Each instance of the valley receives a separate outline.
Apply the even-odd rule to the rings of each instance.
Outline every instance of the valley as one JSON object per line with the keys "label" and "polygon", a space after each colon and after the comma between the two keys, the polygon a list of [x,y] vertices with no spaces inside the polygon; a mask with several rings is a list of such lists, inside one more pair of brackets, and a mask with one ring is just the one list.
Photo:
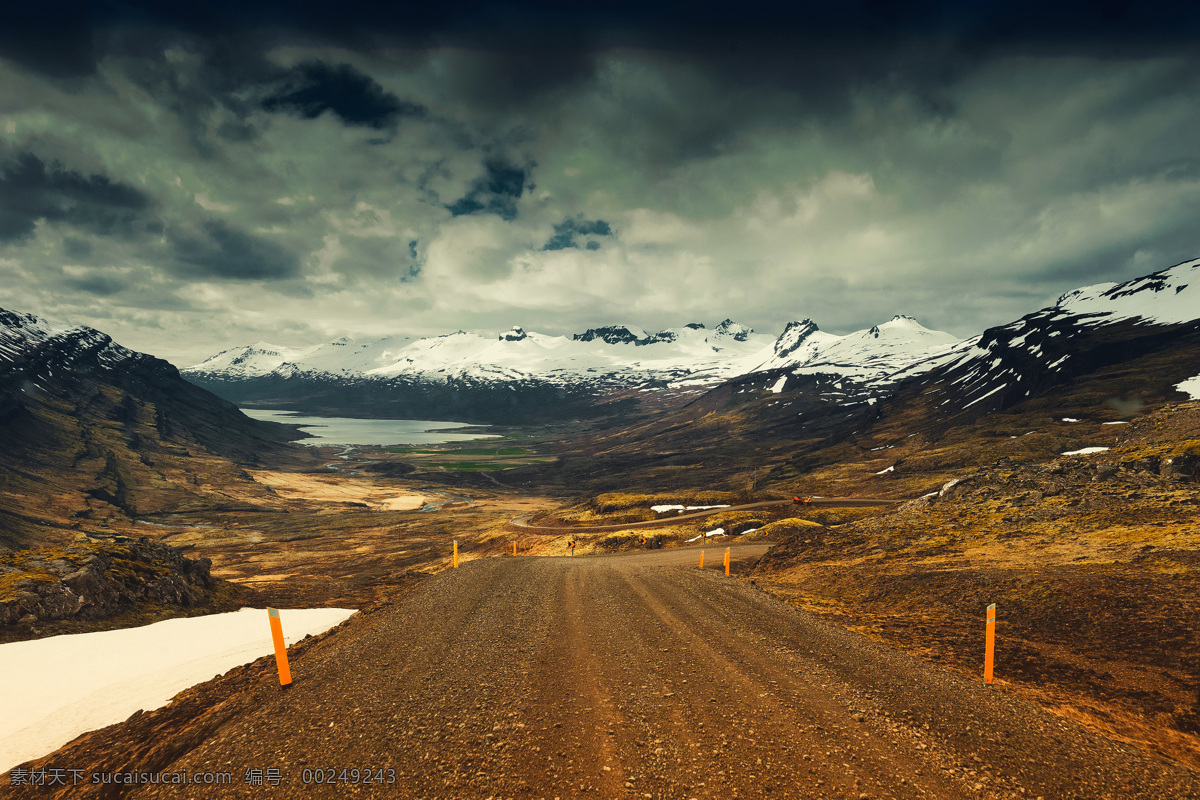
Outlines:
{"label": "valley", "polygon": [[[173,703],[79,738],[31,767],[151,770],[238,768],[235,785],[212,796],[255,793],[240,774],[258,764],[292,771],[374,764],[397,772],[396,797],[765,797],[800,790],[812,797],[1200,797],[1200,635],[1200,403],[1182,390],[1200,362],[1200,321],[1184,319],[1194,261],[1146,279],[1070,293],[1056,305],[962,343],[938,343],[939,357],[870,369],[901,337],[926,336],[904,320],[861,337],[816,338],[816,326],[791,328],[771,345],[726,325],[727,338],[778,359],[716,381],[645,393],[625,382],[597,402],[576,397],[533,422],[538,405],[513,388],[521,414],[491,417],[492,428],[458,428],[453,442],[295,445],[297,427],[251,419],[158,360],[125,350],[91,329],[56,330],[27,315],[6,315],[0,393],[0,590],[6,642],[248,607],[355,607],[361,613],[338,629],[292,646],[297,687],[281,693],[266,658],[183,692]],[[998,605],[995,685],[981,687],[983,609]],[[644,349],[666,342],[613,328],[575,346]],[[108,788],[56,796],[157,796],[165,787]],[[431,405],[455,387],[421,388]],[[1147,297],[1162,290],[1166,299],[1153,319]],[[509,386],[491,385],[477,399],[509,394]],[[729,579],[719,573],[726,546],[734,564]],[[478,422],[464,405],[455,423]],[[10,784],[0,796],[29,794]]]}
{"label": "valley", "polygon": [[1128,3],[350,3],[123,1],[9,4],[0,22],[0,800],[100,800],[346,797],[394,800],[1200,800],[1200,5]]}
{"label": "valley", "polygon": [[[338,462],[342,469],[249,470],[264,496],[243,490],[238,509],[155,516],[149,535],[212,561],[212,574],[246,590],[258,605],[363,608],[363,621],[296,647],[293,669],[307,693],[320,691],[319,669],[331,669],[380,636],[377,625],[413,624],[433,602],[436,642],[369,657],[414,676],[427,674],[414,659],[465,666],[407,690],[405,706],[358,715],[344,702],[360,689],[340,677],[335,693],[280,707],[269,659],[184,693],[173,705],[84,739],[37,762],[44,767],[71,762],[100,770],[119,741],[130,769],[203,769],[224,759],[222,745],[253,728],[264,747],[290,713],[347,719],[346,737],[330,733],[286,753],[264,750],[260,760],[293,767],[380,762],[400,771],[399,796],[512,796],[541,791],[569,797],[621,792],[625,780],[658,796],[766,796],[772,786],[811,786],[814,798],[849,791],[888,797],[1010,797],[1021,787],[1050,797],[1189,796],[1196,762],[1194,636],[1188,629],[1195,576],[1186,554],[1200,548],[1200,516],[1193,483],[1152,469],[1145,453],[1177,449],[1200,424],[1200,405],[1167,407],[1124,426],[1103,425],[1070,434],[1112,448],[1102,453],[980,469],[929,496],[911,500],[912,478],[865,463],[856,479],[839,469],[814,475],[804,486],[895,492],[891,505],[795,505],[775,490],[610,492],[568,504],[552,483],[537,492],[497,485],[478,473],[440,473],[458,487],[366,470],[370,462],[399,465],[414,454],[369,448],[317,450],[315,464]],[[951,699],[888,701],[877,684],[804,684],[815,665],[782,666],[837,630],[877,642],[819,649],[824,670],[844,647],[909,659],[886,670],[922,670],[918,685],[954,686],[953,693],[978,692],[983,605],[1001,608],[995,696],[1020,705],[995,713],[981,695],[962,716],[989,747],[981,749],[940,710]],[[732,596],[788,604],[805,632],[757,634],[773,644],[709,662],[734,644],[711,624],[733,613]],[[1057,784],[1067,761],[1041,773],[1017,757],[1045,725],[1075,754],[1126,753],[1140,762]],[[718,572],[726,542],[733,544],[734,573],[728,590],[687,579],[705,548],[707,569]],[[671,641],[596,639],[598,621],[645,613],[617,625],[627,631],[673,630]],[[620,691],[637,680],[637,696],[654,695],[656,707],[681,699],[673,730],[657,730],[640,701]],[[739,642],[766,619],[786,618],[751,605],[739,615]],[[549,749],[545,768],[512,760],[514,753],[546,751],[549,732],[574,744]],[[380,509],[385,501],[452,499],[426,512]],[[654,506],[718,506],[699,518],[675,520]],[[867,737],[838,728],[860,717],[884,726]],[[626,558],[637,579],[608,577],[612,557]],[[847,770],[822,754],[840,749],[858,754]],[[601,696],[574,701],[572,688],[596,682]],[[445,702],[478,683],[462,714]],[[394,740],[405,742],[384,754],[356,742]],[[529,569],[558,589],[514,577]],[[274,709],[258,724],[246,702]],[[454,611],[460,591],[482,606]],[[451,542],[459,542],[462,568],[450,568]],[[523,467],[489,473],[507,484]],[[527,440],[528,450],[556,447],[555,440]],[[749,733],[770,725],[770,745]],[[538,523],[534,530],[510,524],[520,516]],[[727,534],[688,543],[717,528]]]}

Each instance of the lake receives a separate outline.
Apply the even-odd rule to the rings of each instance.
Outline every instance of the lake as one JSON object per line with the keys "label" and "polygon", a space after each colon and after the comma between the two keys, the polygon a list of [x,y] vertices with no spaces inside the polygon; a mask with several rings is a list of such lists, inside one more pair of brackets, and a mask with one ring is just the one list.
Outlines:
{"label": "lake", "polygon": [[454,428],[479,427],[456,422],[416,420],[367,419],[309,416],[283,410],[241,408],[244,414],[254,419],[298,425],[314,438],[299,440],[299,444],[319,446],[336,445],[423,445],[493,438],[498,437],[471,433],[458,434],[447,431]]}

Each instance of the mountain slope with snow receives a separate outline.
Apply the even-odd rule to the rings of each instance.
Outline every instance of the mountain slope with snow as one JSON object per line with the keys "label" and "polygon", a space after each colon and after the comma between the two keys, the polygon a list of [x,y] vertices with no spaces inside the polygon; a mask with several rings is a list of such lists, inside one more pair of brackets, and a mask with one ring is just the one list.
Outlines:
{"label": "mountain slope with snow", "polygon": [[902,370],[920,363],[926,370],[936,364],[930,362],[948,355],[959,340],[950,334],[925,328],[912,317],[897,314],[887,323],[843,336],[835,336],[819,331],[811,320],[790,324],[777,341],[771,357],[756,368],[755,372],[790,367],[792,375],[835,375],[864,382],[876,382],[885,380]]}
{"label": "mountain slope with snow", "polygon": [[82,529],[110,534],[134,516],[184,506],[195,508],[207,503],[229,503],[229,496],[208,488],[224,480],[241,481],[235,462],[247,464],[272,455],[287,456],[293,449],[284,442],[300,437],[291,426],[252,420],[228,402],[181,378],[177,369],[166,361],[122,347],[105,334],[89,327],[55,325],[35,316],[0,309],[0,473],[8,478],[0,483],[0,550],[73,539]]}
{"label": "mountain slope with snow", "polygon": [[627,391],[689,395],[743,375],[791,367],[798,374],[834,375],[860,382],[879,382],[903,368],[946,351],[957,340],[949,334],[924,328],[911,318],[899,316],[882,325],[841,337],[822,332],[809,320],[791,324],[775,339],[727,318],[712,329],[699,322],[651,333],[625,324],[593,328],[570,337],[548,335],[516,327],[496,338],[463,332],[413,340],[391,337],[362,343],[344,339],[306,348],[288,348],[262,342],[225,351],[182,371],[190,379],[236,402],[330,411],[342,404],[349,413],[369,415],[427,415],[436,409],[467,412],[468,421],[498,421],[547,414],[579,414],[582,408]]}
{"label": "mountain slope with snow", "polygon": [[[1036,458],[1081,450],[1135,415],[1185,401],[1200,362],[1200,262],[1192,261],[1139,279],[1070,291],[1054,305],[956,344],[919,332],[913,322],[899,318],[892,327],[840,337],[825,335],[809,320],[789,324],[760,370],[734,378],[683,405],[644,420],[635,420],[622,432],[604,435],[602,454],[557,468],[556,478],[595,491],[616,491],[617,480],[667,488],[720,480],[734,470],[747,477],[775,461],[767,480],[804,482],[816,471],[828,468],[826,491],[839,492],[865,477],[881,486],[902,483],[915,475],[940,475],[939,470],[1004,459]],[[873,377],[861,378],[854,359],[836,354],[887,342],[890,333],[908,340],[857,355],[859,360],[879,354],[898,356]],[[1074,441],[1087,428],[1096,436]],[[908,365],[887,373],[907,358]],[[922,488],[917,478],[908,488]]]}
{"label": "mountain slope with snow", "polygon": [[0,309],[0,377],[19,371],[24,379],[36,386],[39,381],[52,377],[56,369],[61,373],[79,369],[115,369],[129,362],[149,358],[121,346],[99,331],[83,326],[58,326],[36,316]]}
{"label": "mountain slope with snow", "polygon": [[1165,325],[1189,322],[1200,318],[1200,259],[1196,259],[1138,278],[1117,284],[1105,283],[1082,288],[1063,294],[1052,309],[1063,315],[1072,315],[1087,325],[1101,325],[1126,320],[1149,324]]}
{"label": "mountain slope with snow", "polygon": [[957,344],[942,366],[928,377],[943,384],[942,407],[974,414],[999,409],[1097,369],[1140,357],[1200,328],[1200,260],[1194,260],[1118,284],[1107,283],[1081,288],[1062,295],[1056,304]]}
{"label": "mountain slope with snow", "polygon": [[135,405],[152,404],[157,427],[164,438],[192,442],[225,454],[239,453],[253,458],[253,446],[244,448],[237,442],[243,437],[249,444],[265,448],[284,439],[285,426],[259,423],[246,417],[238,409],[182,379],[177,368],[165,361],[121,346],[105,333],[86,326],[60,326],[33,315],[0,309],[0,430],[16,425],[37,405],[79,402],[94,409],[104,405],[95,395],[106,386],[126,396],[126,409],[115,416],[123,422],[135,415]]}
{"label": "mountain slope with snow", "polygon": [[551,336],[516,328],[496,338],[461,332],[415,340],[392,337],[361,343],[346,338],[308,348],[289,348],[263,343],[227,350],[184,370],[185,375],[233,379],[270,375],[348,375],[384,379],[400,377],[443,383],[453,379],[499,381],[537,380],[562,385],[583,382],[628,386],[650,381],[715,382],[730,376],[744,360],[768,352],[772,339],[728,320],[712,331],[697,325],[650,334],[624,325],[591,330],[573,337]]}

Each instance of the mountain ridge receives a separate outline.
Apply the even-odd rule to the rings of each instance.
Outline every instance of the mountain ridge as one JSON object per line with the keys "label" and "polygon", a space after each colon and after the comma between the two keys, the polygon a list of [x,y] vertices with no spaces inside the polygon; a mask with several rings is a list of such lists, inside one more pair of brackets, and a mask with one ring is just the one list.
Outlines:
{"label": "mountain ridge", "polygon": [[240,464],[255,464],[266,458],[304,458],[286,442],[305,436],[291,426],[252,420],[233,405],[181,378],[177,369],[166,361],[125,348],[100,331],[84,326],[56,326],[37,316],[0,309],[0,550],[69,540],[84,532],[108,538],[129,526],[136,516],[171,508],[194,507],[230,502],[216,486],[254,483],[240,476]]}
{"label": "mountain ridge", "polygon": [[[823,485],[817,493],[855,492],[884,480],[901,481],[918,495],[940,485],[943,475],[971,464],[991,463],[999,455],[1015,459],[1046,458],[1090,446],[1108,446],[1116,424],[1188,398],[1185,390],[1200,372],[1200,261],[1189,261],[1120,284],[1100,284],[1066,293],[1061,301],[1005,325],[996,326],[877,380],[858,380],[818,366],[788,365],[736,377],[676,408],[648,420],[632,420],[619,431],[596,430],[583,442],[564,450],[560,478],[570,485],[585,483],[595,491],[616,490],[610,473],[663,491],[718,480],[732,472],[758,472],[762,483],[787,483],[846,464],[840,486]],[[808,319],[788,327],[779,346],[794,356],[822,335]],[[1091,420],[1080,426],[1054,422],[1052,432],[1042,428],[1063,417]]]}
{"label": "mountain ridge", "polygon": [[[310,411],[336,407],[339,394],[350,412],[370,416],[388,410],[427,415],[437,406],[436,397],[453,392],[461,396],[444,405],[467,413],[455,421],[477,422],[522,421],[546,415],[551,417],[604,415],[642,402],[645,394],[665,395],[668,402],[681,402],[717,385],[745,375],[788,366],[877,382],[916,361],[938,356],[959,340],[950,334],[926,329],[910,317],[898,316],[886,323],[840,337],[819,331],[811,320],[790,323],[779,337],[755,333],[753,329],[727,318],[711,329],[697,322],[652,333],[623,324],[592,328],[571,337],[546,335],[517,326],[495,338],[462,331],[414,340],[390,336],[364,343],[342,339],[302,349],[263,343],[228,349],[181,371],[186,378],[235,402]],[[497,392],[514,402],[497,404]]]}

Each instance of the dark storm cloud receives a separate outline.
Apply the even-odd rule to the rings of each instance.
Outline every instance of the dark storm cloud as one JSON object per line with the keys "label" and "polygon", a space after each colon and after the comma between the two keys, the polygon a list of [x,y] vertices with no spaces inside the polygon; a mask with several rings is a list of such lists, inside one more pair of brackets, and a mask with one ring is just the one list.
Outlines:
{"label": "dark storm cloud", "polygon": [[454,217],[482,212],[494,214],[507,221],[513,221],[517,215],[517,201],[526,191],[533,188],[531,177],[532,167],[519,167],[504,159],[490,158],[484,162],[485,174],[474,182],[468,194],[446,207]]}
{"label": "dark storm cloud", "polygon": [[131,235],[152,204],[149,197],[134,187],[112,180],[103,175],[87,175],[67,169],[56,163],[47,164],[31,153],[24,153],[0,169],[0,241],[15,241],[31,236],[38,221],[59,222],[100,234]]}
{"label": "dark storm cloud", "polygon": [[314,119],[326,112],[334,114],[346,125],[380,129],[393,125],[400,117],[419,117],[425,114],[423,106],[405,101],[386,91],[376,81],[347,64],[331,65],[320,62],[306,62],[297,66],[285,83],[285,88],[263,100],[261,105],[266,111],[292,113],[308,119]]}
{"label": "dark storm cloud", "polygon": [[204,279],[209,278],[222,278],[240,280],[277,280],[295,277],[300,271],[299,261],[292,253],[272,242],[243,232],[220,220],[202,222],[200,234],[169,231],[167,235],[182,272]]}
{"label": "dark storm cloud", "polygon": [[409,255],[411,259],[406,269],[399,276],[399,280],[403,283],[411,282],[420,276],[424,266],[424,258],[420,253],[418,249],[419,241],[414,239],[408,242]]}
{"label": "dark storm cloud", "polygon": [[1152,236],[1139,237],[1134,241],[1119,241],[1108,246],[1055,261],[1039,271],[1035,278],[1041,285],[1074,286],[1103,282],[1122,282],[1134,276],[1145,274],[1196,258],[1200,255],[1200,237],[1197,233],[1195,220],[1200,217],[1200,203],[1193,200],[1184,207],[1178,208],[1174,219],[1165,220],[1162,228]]}
{"label": "dark storm cloud", "polygon": [[519,109],[526,109],[547,98],[552,103],[555,97],[584,88],[595,76],[598,41],[559,34],[549,37],[526,33],[512,33],[501,41],[488,40],[486,46],[476,47],[468,44],[443,64],[442,82],[448,95],[472,108],[476,114],[504,117]]}
{"label": "dark storm cloud", "polygon": [[[554,234],[542,248],[543,251],[558,250],[570,248],[579,248],[577,237],[590,235],[599,236],[612,236],[611,226],[605,220],[587,220],[581,217],[575,217],[554,225]],[[587,249],[599,249],[599,244],[592,239],[585,244]]]}
{"label": "dark storm cloud", "polygon": [[91,275],[86,277],[74,278],[65,278],[63,282],[69,287],[88,294],[104,297],[115,294],[128,288],[128,283],[123,280],[106,275]]}
{"label": "dark storm cloud", "polygon": [[[367,7],[359,2],[148,3],[117,0],[9,9],[0,21],[0,273],[30,304],[54,297],[93,308],[120,308],[129,325],[185,331],[161,311],[174,303],[193,312],[178,349],[224,346],[289,331],[295,319],[319,320],[322,331],[386,333],[398,319],[426,333],[491,324],[674,324],[662,311],[718,320],[730,314],[764,331],[803,315],[841,333],[906,311],[967,336],[981,325],[1009,321],[1063,291],[1096,280],[1120,280],[1195,256],[1200,118],[1195,15],[1181,22],[1154,5],[1119,2],[964,4],[947,0],[851,0],[847,4],[493,2]],[[35,152],[40,161],[26,165],[5,153]]]}
{"label": "dark storm cloud", "polygon": [[63,251],[69,258],[76,259],[86,259],[92,252],[93,248],[89,242],[71,237],[65,237],[63,241]]}
{"label": "dark storm cloud", "polygon": [[252,125],[240,122],[228,121],[219,125],[216,132],[222,138],[230,142],[239,143],[243,143],[251,141],[258,135],[258,130]]}
{"label": "dark storm cloud", "polygon": [[[244,34],[207,38],[176,30],[130,27],[106,31],[103,37],[107,54],[120,57],[122,75],[141,88],[178,119],[195,153],[206,159],[218,157],[220,143],[212,135],[229,142],[252,141],[260,131],[247,119],[259,111],[259,99],[267,86],[280,86],[289,73],[268,61],[264,55],[270,43],[259,36]],[[209,129],[215,123],[215,131]]]}
{"label": "dark storm cloud", "polygon": [[1061,44],[1101,39],[1121,48],[1184,41],[1200,30],[1200,8],[1162,0],[1074,0],[1052,3],[1030,0],[1016,2],[965,4],[958,0],[861,0],[844,3],[742,3],[734,8],[722,0],[563,3],[552,0],[499,3],[483,0],[450,3],[382,4],[366,0],[344,0],[334,7],[316,0],[165,2],[161,0],[64,0],[52,3],[9,4],[0,31],[0,55],[51,76],[71,78],[91,74],[101,58],[129,42],[114,42],[113,32],[172,30],[204,37],[254,37],[267,48],[273,43],[320,40],[357,49],[385,44],[470,46],[491,51],[529,52],[531,43],[544,53],[551,46],[559,52],[559,70],[544,71],[536,59],[525,59],[526,68],[482,72],[467,83],[488,84],[499,103],[522,96],[529,90],[556,84],[586,63],[586,54],[614,46],[656,47],[707,52],[715,56],[760,44],[745,38],[801,37],[813,47],[837,38],[874,37],[876,47],[888,46],[885,38],[960,38],[978,49],[1016,40]]}

